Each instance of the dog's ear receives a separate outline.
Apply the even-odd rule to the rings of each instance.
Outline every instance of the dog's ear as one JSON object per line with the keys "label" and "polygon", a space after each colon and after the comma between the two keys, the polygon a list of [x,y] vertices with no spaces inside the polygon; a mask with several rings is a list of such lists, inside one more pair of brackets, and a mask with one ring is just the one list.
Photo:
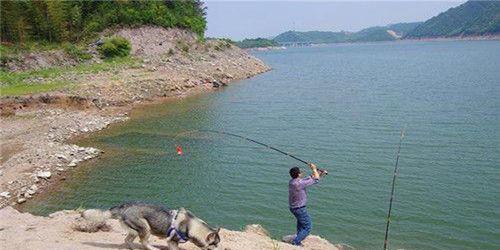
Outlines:
{"label": "dog's ear", "polygon": [[206,238],[206,242],[209,243],[210,243],[218,241],[219,236],[218,233],[219,232],[213,232],[209,234],[208,234]]}

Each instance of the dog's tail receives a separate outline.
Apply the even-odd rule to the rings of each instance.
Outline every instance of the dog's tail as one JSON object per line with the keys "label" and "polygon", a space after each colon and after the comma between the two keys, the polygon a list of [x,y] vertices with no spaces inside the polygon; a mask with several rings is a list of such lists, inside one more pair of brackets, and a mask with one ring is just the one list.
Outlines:
{"label": "dog's tail", "polygon": [[101,222],[103,223],[107,220],[111,218],[113,218],[113,214],[111,210],[90,209],[89,209],[82,212],[81,215],[83,218],[89,221],[97,222]]}
{"label": "dog's tail", "polygon": [[101,230],[104,231],[108,231],[112,228],[106,223],[107,219],[112,218],[112,212],[109,210],[89,209],[81,212],[81,218],[79,218],[73,223],[72,228],[77,231],[86,232],[96,232]]}

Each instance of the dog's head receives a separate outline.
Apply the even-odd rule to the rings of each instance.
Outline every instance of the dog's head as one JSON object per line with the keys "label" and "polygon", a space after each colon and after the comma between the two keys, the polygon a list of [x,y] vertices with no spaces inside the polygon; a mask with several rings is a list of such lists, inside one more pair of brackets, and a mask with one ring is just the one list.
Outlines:
{"label": "dog's head", "polygon": [[189,232],[189,240],[199,247],[204,250],[216,250],[220,242],[220,238],[219,234],[220,228],[214,229],[202,220],[198,218],[193,214],[189,211],[181,207],[178,211],[177,218],[179,225],[179,229],[184,232]]}
{"label": "dog's head", "polygon": [[207,250],[216,250],[220,242],[220,238],[219,234],[220,228],[215,229],[217,230],[212,230],[212,232],[207,235],[205,240],[206,244],[206,246],[204,247],[202,247],[202,249]]}

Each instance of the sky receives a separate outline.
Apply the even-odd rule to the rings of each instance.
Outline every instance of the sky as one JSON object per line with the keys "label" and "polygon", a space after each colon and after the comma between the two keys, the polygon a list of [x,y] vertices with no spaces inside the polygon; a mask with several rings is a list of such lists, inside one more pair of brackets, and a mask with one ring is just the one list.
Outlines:
{"label": "sky", "polygon": [[375,1],[371,0],[363,1],[253,1],[223,1],[209,0],[204,3],[207,8],[207,17],[208,27],[205,35],[212,37],[223,37],[235,40],[241,40],[245,38],[272,37],[289,30],[304,31],[318,30],[323,31],[350,31],[355,32],[371,26],[382,26],[394,23],[424,21],[450,8],[455,7],[465,2],[460,0],[440,1]]}

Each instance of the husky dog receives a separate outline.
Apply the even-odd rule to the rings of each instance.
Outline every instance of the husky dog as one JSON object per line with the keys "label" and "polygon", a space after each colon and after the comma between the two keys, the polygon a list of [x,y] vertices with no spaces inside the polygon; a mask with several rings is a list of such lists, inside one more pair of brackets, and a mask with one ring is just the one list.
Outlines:
{"label": "husky dog", "polygon": [[[124,241],[130,249],[133,249],[133,241],[139,236],[141,242],[145,249],[151,250],[156,249],[149,244],[149,237],[152,235],[167,239],[168,250],[177,250],[179,243],[190,241],[203,250],[215,250],[220,242],[219,229],[214,229],[190,212],[183,208],[176,210],[170,210],[163,206],[136,202],[129,202],[111,208],[111,209],[102,213],[101,217],[118,219],[129,232]],[[87,210],[81,215],[84,217],[96,217],[90,214],[92,210]]]}

